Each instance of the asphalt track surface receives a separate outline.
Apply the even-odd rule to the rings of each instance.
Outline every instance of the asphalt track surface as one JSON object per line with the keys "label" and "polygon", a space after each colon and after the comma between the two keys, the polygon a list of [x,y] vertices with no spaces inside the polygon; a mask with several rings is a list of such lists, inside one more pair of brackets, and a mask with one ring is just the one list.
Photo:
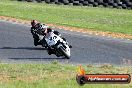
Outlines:
{"label": "asphalt track surface", "polygon": [[0,62],[5,63],[42,63],[49,62],[53,60],[59,60],[60,62],[64,62],[75,63],[79,64],[80,63],[91,64],[98,63],[102,64],[103,63],[107,63],[120,65],[124,59],[132,60],[132,40],[129,40],[107,37],[100,36],[90,35],[82,33],[74,32],[63,30],[58,29],[60,32],[67,40],[73,47],[71,50],[71,59],[68,60],[64,58],[58,58],[54,55],[48,55],[46,49],[42,48],[41,46],[37,46],[37,47],[33,45],[33,40],[32,36],[30,32],[30,26],[16,23],[13,23],[5,21],[0,21]]}

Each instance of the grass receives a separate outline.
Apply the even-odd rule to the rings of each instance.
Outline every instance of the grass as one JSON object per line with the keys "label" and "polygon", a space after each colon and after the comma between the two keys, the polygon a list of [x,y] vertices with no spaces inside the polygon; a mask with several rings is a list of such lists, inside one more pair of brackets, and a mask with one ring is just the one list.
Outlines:
{"label": "grass", "polygon": [[[67,64],[67,65],[51,62],[53,63],[45,64],[2,64],[1,62],[0,67],[0,88],[80,88],[76,81],[77,67],[76,65]],[[117,67],[109,65],[102,65],[98,66],[88,65],[86,66],[85,64],[84,68],[87,72],[88,73],[94,74],[101,73],[113,73],[111,74],[125,73],[132,74],[132,68],[130,67]],[[132,86],[131,82],[130,84],[109,84],[87,84],[83,86],[80,87],[82,88],[119,88],[131,88]]]}
{"label": "grass", "polygon": [[119,33],[128,34],[132,35],[132,10],[117,9],[103,8],[84,7],[74,6],[55,5],[51,4],[37,3],[21,2],[6,0],[1,0],[0,5],[0,15],[5,16],[9,16],[28,20],[35,19],[45,23],[50,23],[59,25],[70,26],[75,27],[82,28],[99,31],[104,31],[115,32]]}

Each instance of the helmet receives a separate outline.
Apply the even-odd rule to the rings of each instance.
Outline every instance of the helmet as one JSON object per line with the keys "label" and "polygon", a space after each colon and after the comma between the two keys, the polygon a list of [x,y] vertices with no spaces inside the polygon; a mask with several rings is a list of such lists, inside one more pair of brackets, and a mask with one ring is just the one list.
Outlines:
{"label": "helmet", "polygon": [[47,28],[47,33],[54,31],[51,29],[51,28]]}
{"label": "helmet", "polygon": [[44,30],[48,28],[49,27],[44,24],[38,23],[34,26],[37,28],[41,30],[41,29],[45,29]]}
{"label": "helmet", "polygon": [[31,26],[34,27],[37,23],[37,21],[36,20],[32,20],[31,22]]}
{"label": "helmet", "polygon": [[34,26],[39,29],[41,28],[41,24],[39,23],[38,23]]}
{"label": "helmet", "polygon": [[43,25],[42,24],[42,28],[45,29],[49,28],[49,26]]}

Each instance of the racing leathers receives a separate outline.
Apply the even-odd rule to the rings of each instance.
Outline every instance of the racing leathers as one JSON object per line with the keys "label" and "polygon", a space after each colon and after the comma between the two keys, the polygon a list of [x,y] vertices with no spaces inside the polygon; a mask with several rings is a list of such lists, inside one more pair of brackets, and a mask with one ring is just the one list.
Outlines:
{"label": "racing leathers", "polygon": [[48,26],[44,25],[46,24],[37,23],[36,25],[31,27],[31,32],[33,36],[34,40],[34,44],[35,46],[40,45],[42,45],[44,48],[46,46],[46,42],[43,36],[43,38],[42,40],[39,39],[39,35],[44,36],[47,35],[46,34],[46,30],[50,31],[48,30],[50,30],[54,32],[54,34],[59,35],[57,36],[61,36],[61,35],[58,31],[54,30]]}

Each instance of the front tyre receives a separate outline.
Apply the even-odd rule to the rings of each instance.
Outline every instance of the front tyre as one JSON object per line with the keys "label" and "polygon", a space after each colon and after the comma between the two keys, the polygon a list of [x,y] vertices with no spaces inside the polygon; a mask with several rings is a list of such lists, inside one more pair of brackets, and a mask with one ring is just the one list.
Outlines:
{"label": "front tyre", "polygon": [[62,54],[68,59],[70,59],[70,55],[68,55],[64,49],[62,48],[64,47],[60,47],[59,49]]}

